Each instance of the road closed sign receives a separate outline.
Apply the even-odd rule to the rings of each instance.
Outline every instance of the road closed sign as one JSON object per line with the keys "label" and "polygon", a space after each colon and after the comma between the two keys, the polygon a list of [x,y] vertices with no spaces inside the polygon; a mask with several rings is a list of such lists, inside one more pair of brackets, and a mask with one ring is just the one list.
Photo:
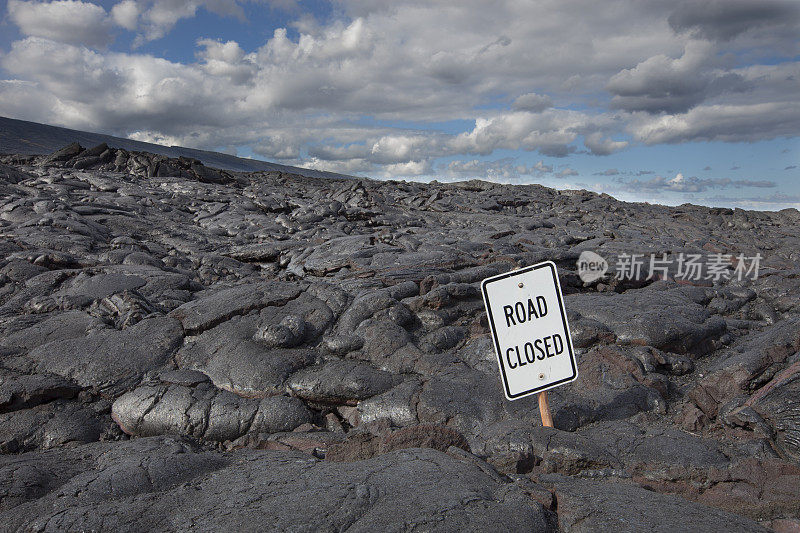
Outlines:
{"label": "road closed sign", "polygon": [[570,382],[577,378],[577,368],[555,264],[549,261],[482,280],[482,291],[506,396],[511,401]]}

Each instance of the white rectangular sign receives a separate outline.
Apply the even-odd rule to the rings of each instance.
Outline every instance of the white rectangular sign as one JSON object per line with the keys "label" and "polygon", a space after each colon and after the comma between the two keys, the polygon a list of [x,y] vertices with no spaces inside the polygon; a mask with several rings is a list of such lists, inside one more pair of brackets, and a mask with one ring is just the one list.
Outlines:
{"label": "white rectangular sign", "polygon": [[506,395],[510,401],[570,382],[577,378],[577,368],[555,263],[549,261],[482,280],[482,291]]}

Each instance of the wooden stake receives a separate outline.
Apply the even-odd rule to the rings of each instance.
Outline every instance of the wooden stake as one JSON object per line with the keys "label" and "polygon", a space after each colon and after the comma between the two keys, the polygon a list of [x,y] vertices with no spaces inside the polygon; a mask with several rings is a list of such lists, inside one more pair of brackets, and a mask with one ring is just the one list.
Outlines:
{"label": "wooden stake", "polygon": [[547,391],[542,392],[538,393],[538,401],[540,413],[542,421],[542,425],[545,427],[553,427],[553,420],[551,412],[549,406],[547,396]]}

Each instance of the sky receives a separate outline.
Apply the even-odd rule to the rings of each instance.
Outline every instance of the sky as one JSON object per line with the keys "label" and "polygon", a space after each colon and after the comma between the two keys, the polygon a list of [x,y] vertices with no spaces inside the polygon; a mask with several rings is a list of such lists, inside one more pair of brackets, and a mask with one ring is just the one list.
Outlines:
{"label": "sky", "polygon": [[0,115],[163,144],[214,150],[286,164],[383,179],[456,181],[475,178],[507,183],[538,183],[561,189],[584,188],[626,200],[675,205],[685,203],[767,210],[800,207],[800,1],[796,0],[538,0],[453,1],[351,0],[126,0],[109,2],[10,0],[0,3]]}

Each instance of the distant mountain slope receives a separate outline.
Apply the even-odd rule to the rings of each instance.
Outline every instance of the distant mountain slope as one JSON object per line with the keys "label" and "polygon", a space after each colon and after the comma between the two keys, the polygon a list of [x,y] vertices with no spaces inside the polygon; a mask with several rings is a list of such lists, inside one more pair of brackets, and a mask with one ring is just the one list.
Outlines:
{"label": "distant mountain slope", "polygon": [[113,148],[119,148],[131,151],[142,151],[176,158],[182,156],[193,158],[202,161],[206,166],[233,171],[278,171],[298,174],[310,177],[331,178],[347,178],[351,176],[329,172],[284,165],[263,161],[241,158],[227,154],[174,146],[170,147],[102,134],[81,131],[4,117],[0,117],[0,153],[49,154],[75,141],[85,147],[90,147],[103,143]]}

